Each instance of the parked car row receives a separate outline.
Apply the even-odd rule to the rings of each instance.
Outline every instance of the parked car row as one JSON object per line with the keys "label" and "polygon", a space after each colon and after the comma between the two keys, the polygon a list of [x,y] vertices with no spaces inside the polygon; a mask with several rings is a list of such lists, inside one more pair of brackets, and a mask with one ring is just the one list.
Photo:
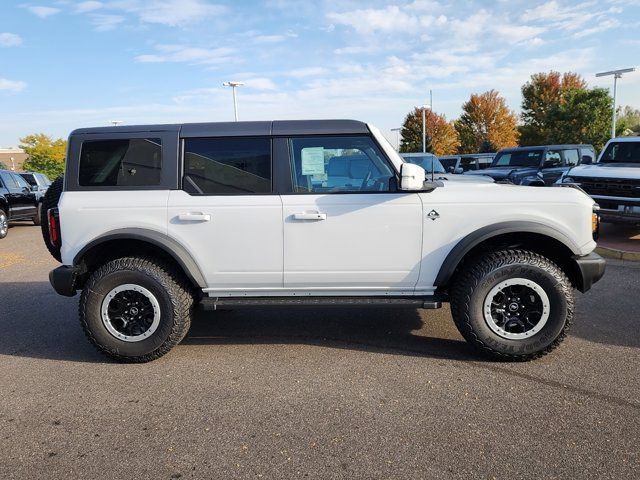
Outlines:
{"label": "parked car row", "polygon": [[[569,185],[581,188],[599,203],[602,220],[611,223],[629,223],[640,224],[640,137],[626,137],[610,139],[598,158],[592,145],[582,144],[533,146],[503,149],[496,154],[476,154],[438,157],[442,168],[447,174],[447,179],[454,180],[461,177],[490,178],[497,182],[528,186],[562,186]],[[402,154],[406,158],[411,155],[425,155],[423,154]]]}
{"label": "parked car row", "polygon": [[46,175],[39,173],[17,173],[7,170],[0,170],[0,239],[5,238],[8,233],[9,223],[13,221],[24,220],[31,220],[36,225],[40,225],[40,215],[41,201],[51,182]]}

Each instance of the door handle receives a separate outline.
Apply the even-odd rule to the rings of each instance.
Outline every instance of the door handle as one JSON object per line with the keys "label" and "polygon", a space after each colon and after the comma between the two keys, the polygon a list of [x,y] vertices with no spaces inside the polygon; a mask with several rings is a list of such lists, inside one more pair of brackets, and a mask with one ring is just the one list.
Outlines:
{"label": "door handle", "polygon": [[207,222],[211,220],[211,215],[202,213],[191,212],[189,213],[182,213],[178,215],[178,220],[182,221],[193,222]]}
{"label": "door handle", "polygon": [[326,213],[314,212],[304,212],[300,213],[295,213],[293,216],[295,220],[316,220],[314,221],[326,220],[327,216]]}

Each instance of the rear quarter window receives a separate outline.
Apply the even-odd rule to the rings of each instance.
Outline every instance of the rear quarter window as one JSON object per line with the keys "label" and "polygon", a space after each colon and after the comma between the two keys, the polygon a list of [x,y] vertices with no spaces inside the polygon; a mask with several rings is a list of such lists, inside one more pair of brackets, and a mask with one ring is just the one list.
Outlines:
{"label": "rear quarter window", "polygon": [[82,143],[80,156],[78,181],[81,186],[125,187],[148,186],[159,185],[161,180],[162,158],[162,143],[160,138],[133,138],[131,139],[87,140]]}

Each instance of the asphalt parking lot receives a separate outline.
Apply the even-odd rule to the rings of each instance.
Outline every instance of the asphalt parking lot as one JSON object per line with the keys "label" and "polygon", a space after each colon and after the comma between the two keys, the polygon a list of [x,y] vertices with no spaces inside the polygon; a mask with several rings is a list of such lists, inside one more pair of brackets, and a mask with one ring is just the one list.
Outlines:
{"label": "asphalt parking lot", "polygon": [[610,260],[606,277],[587,295],[579,297],[577,320],[569,338],[558,350],[538,361],[516,364],[489,362],[477,356],[457,334],[447,307],[437,311],[397,310],[242,310],[199,314],[186,340],[161,360],[143,365],[119,365],[106,360],[87,343],[77,321],[77,299],[57,296],[47,282],[48,271],[56,265],[42,245],[39,228],[25,224],[14,226],[0,243],[0,475],[1,479],[47,478],[455,478],[587,478],[640,479],[640,264]]}

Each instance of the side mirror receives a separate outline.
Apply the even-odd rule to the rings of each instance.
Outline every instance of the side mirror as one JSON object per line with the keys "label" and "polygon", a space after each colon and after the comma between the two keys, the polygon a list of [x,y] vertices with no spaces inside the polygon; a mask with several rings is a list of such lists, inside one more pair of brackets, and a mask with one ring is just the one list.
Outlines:
{"label": "side mirror", "polygon": [[455,167],[453,166],[451,166],[447,168],[447,171],[450,173],[454,173],[455,171]]}
{"label": "side mirror", "polygon": [[462,167],[458,167],[453,170],[454,175],[455,174],[460,174],[464,173],[464,171]]}
{"label": "side mirror", "polygon": [[420,191],[424,189],[424,184],[426,176],[425,170],[421,167],[417,165],[409,163],[402,163],[400,171],[400,182],[399,189],[403,191]]}
{"label": "side mirror", "polygon": [[32,187],[31,185],[31,191],[36,192],[40,189],[39,188],[37,185],[33,185]]}
{"label": "side mirror", "polygon": [[593,163],[593,160],[591,156],[587,155],[583,155],[582,157],[581,164],[583,164],[588,165]]}

